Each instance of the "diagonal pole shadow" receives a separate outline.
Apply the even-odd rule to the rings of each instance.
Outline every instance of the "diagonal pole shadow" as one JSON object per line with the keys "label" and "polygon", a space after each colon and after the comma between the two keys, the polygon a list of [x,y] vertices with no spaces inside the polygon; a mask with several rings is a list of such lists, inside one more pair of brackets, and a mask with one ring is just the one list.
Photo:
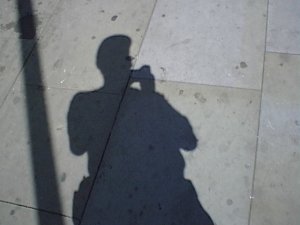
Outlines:
{"label": "diagonal pole shadow", "polygon": [[[62,208],[60,198],[59,188],[57,183],[57,179],[52,145],[47,112],[47,106],[45,100],[45,96],[43,88],[43,82],[39,56],[38,40],[36,37],[36,21],[31,0],[16,0],[19,18],[18,22],[18,26],[20,34],[20,49],[22,61],[25,63],[29,55],[34,56],[34,68],[24,66],[23,73],[24,86],[26,97],[26,105],[29,134],[31,149],[32,168],[34,179],[34,185],[37,208],[39,209],[38,214],[38,223],[41,225],[49,224],[49,216],[42,211],[46,211],[49,206],[59,214],[62,212]],[[28,56],[26,49],[28,49],[28,42],[30,40],[36,42]],[[34,83],[40,84],[38,90],[35,86],[26,85],[31,77],[31,81],[34,76]],[[57,216],[55,223],[58,225],[62,225],[64,224],[62,216]]]}

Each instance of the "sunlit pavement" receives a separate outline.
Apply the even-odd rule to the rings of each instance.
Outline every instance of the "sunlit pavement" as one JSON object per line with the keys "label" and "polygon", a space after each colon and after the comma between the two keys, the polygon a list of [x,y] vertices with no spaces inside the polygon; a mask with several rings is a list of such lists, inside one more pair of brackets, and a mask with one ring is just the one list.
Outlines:
{"label": "sunlit pavement", "polygon": [[300,221],[300,27],[300,2],[296,0],[259,0],[201,1],[133,0],[129,1],[89,0],[85,1],[75,0],[0,0],[0,225],[71,225],[75,224],[90,225],[202,224],[231,225],[298,225]]}

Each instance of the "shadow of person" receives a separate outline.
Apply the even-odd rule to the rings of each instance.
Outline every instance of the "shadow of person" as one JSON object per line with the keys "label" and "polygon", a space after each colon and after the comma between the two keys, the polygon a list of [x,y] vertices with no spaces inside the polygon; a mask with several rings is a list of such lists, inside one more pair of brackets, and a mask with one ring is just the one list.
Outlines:
{"label": "shadow of person", "polygon": [[[202,207],[192,183],[184,178],[183,173],[185,165],[180,149],[191,151],[197,147],[197,141],[189,121],[172,107],[163,95],[156,92],[154,79],[149,66],[143,66],[140,70],[130,71],[131,64],[129,55],[130,39],[125,36],[112,36],[103,41],[99,49],[97,57],[97,65],[104,77],[105,83],[103,87],[95,91],[77,94],[72,101],[68,116],[68,129],[72,154],[80,155],[86,152],[88,156],[88,165],[89,177],[83,179],[78,190],[74,194],[73,217],[79,218],[83,208],[78,205],[83,205],[87,198],[87,193],[91,187],[92,181],[95,176],[98,165],[101,161],[100,168],[84,214],[82,220],[82,224],[121,225],[173,225],[177,224],[194,225],[213,225],[211,218]],[[104,127],[103,123],[108,115],[116,111],[110,111],[111,101],[102,96],[105,90],[111,89],[115,83],[122,89],[122,76],[127,78],[132,71],[136,79],[131,79],[118,114],[117,119],[102,162],[100,159],[103,152],[101,143],[105,143],[111,126]]]}

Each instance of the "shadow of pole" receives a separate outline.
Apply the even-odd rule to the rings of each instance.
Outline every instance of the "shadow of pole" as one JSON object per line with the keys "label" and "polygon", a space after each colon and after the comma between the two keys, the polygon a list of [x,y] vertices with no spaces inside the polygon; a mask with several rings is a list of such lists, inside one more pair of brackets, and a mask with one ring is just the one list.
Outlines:
{"label": "shadow of pole", "polygon": [[[20,42],[21,60],[25,63],[28,57],[27,53],[26,39],[35,41],[35,45],[32,47],[31,54],[28,55],[34,55],[34,68],[30,67],[24,67],[23,73],[24,81],[24,86],[26,97],[26,101],[27,115],[31,148],[32,169],[33,171],[37,208],[41,210],[46,210],[51,205],[59,215],[62,211],[61,201],[57,181],[55,166],[53,151],[51,143],[51,138],[47,113],[47,109],[43,87],[38,48],[38,41],[36,37],[36,22],[33,12],[33,8],[31,0],[16,0],[16,3],[19,17],[18,24],[20,35]],[[49,223],[49,218],[46,213],[38,210],[38,221],[40,225],[44,225]],[[32,86],[26,85],[31,75],[35,78],[34,83],[40,84],[40,88],[38,90]],[[64,223],[62,217],[58,216],[56,220],[56,225],[63,225]]]}

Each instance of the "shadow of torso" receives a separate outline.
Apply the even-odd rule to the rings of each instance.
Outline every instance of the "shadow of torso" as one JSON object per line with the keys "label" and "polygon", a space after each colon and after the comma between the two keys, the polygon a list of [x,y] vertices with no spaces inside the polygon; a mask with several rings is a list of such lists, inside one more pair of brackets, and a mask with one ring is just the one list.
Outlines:
{"label": "shadow of torso", "polygon": [[[197,140],[187,119],[174,109],[163,96],[150,89],[144,90],[129,88],[127,92],[120,111],[95,184],[84,217],[83,224],[100,224],[107,225],[124,224],[128,225],[135,224],[146,225],[158,224],[213,225],[212,221],[200,204],[195,190],[191,182],[183,178],[183,172],[185,164],[179,149],[188,150],[194,150],[197,145]],[[74,212],[79,214],[77,205],[81,204],[87,191],[95,174],[102,153],[99,147],[107,137],[107,128],[102,127],[105,120],[105,106],[110,105],[110,101],[100,96],[100,92],[95,91],[76,95],[72,102],[69,113],[69,135],[77,133],[71,147],[72,152],[77,155],[87,152],[89,161],[88,165],[90,176],[84,179],[78,191],[74,196]],[[83,126],[84,130],[76,130]],[[147,81],[152,85],[154,81]],[[81,107],[85,108],[83,113]]]}

